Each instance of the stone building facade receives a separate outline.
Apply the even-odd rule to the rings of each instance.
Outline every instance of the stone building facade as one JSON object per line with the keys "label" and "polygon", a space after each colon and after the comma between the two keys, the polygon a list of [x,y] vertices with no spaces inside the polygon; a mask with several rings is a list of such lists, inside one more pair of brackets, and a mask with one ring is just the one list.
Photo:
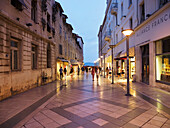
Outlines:
{"label": "stone building facade", "polygon": [[[16,0],[1,0],[0,9],[0,100],[4,99],[8,97],[35,87],[37,87],[56,80],[58,71],[57,60],[59,58],[64,58],[69,64],[68,51],[70,50],[68,46],[70,42],[68,40],[68,35],[73,35],[72,34],[72,27],[66,23],[67,16],[63,14],[63,10],[60,4],[54,0],[22,0],[24,1]],[[71,36],[70,36],[69,39],[75,39]],[[79,52],[75,50],[77,53]],[[82,51],[83,54],[83,48]]]}
{"label": "stone building facade", "polygon": [[[129,38],[129,53],[130,59],[129,63],[130,69],[130,77],[135,76],[137,82],[141,82],[148,85],[153,86],[167,90],[170,90],[170,71],[170,58],[169,60],[170,54],[170,33],[169,29],[170,25],[170,13],[169,15],[170,9],[170,0],[107,0],[107,7],[105,17],[103,23],[100,27],[99,34],[98,33],[99,41],[99,57],[103,56],[104,51],[106,54],[105,62],[106,67],[111,65],[111,49],[109,49],[108,45],[115,45],[114,52],[114,68],[116,75],[118,71],[118,67],[120,67],[122,72],[125,72],[125,78],[126,76],[126,69],[127,65],[126,54],[126,37],[122,34],[122,30],[128,29],[132,29],[133,31]],[[109,35],[106,31],[110,30]],[[102,59],[101,63],[103,64],[104,62]]]}

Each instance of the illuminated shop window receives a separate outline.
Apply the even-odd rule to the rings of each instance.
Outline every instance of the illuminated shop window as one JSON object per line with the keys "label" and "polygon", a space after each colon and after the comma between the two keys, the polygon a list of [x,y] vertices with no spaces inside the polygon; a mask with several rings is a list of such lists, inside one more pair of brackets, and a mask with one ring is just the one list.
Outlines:
{"label": "illuminated shop window", "polygon": [[163,39],[156,42],[156,80],[159,81],[164,82],[170,84],[170,37]]}

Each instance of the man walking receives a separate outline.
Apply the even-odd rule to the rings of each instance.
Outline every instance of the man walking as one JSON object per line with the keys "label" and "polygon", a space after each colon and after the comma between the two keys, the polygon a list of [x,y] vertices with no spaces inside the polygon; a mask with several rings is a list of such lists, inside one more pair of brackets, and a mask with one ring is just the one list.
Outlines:
{"label": "man walking", "polygon": [[60,74],[60,80],[62,80],[63,76],[63,70],[61,66],[59,70]]}

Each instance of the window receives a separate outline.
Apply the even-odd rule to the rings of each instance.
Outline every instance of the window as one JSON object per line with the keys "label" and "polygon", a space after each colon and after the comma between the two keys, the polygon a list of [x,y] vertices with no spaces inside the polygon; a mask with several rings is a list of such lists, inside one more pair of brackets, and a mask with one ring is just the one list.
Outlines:
{"label": "window", "polygon": [[169,0],[159,0],[159,6],[160,8],[165,5],[165,4],[169,2]]}
{"label": "window", "polygon": [[116,25],[118,25],[117,16],[117,14],[115,14],[116,21]]}
{"label": "window", "polygon": [[32,69],[37,69],[37,46],[33,44],[32,44],[31,57],[32,63],[31,61]]}
{"label": "window", "polygon": [[62,55],[62,46],[63,45],[59,44],[59,54]]}
{"label": "window", "polygon": [[47,30],[50,34],[51,30],[50,19],[50,15],[51,14],[47,13]]}
{"label": "window", "polygon": [[123,2],[121,5],[121,17],[123,17]]}
{"label": "window", "polygon": [[19,51],[19,42],[16,40],[11,40],[10,55],[10,66],[12,71],[19,70],[19,58],[20,60]]}
{"label": "window", "polygon": [[22,4],[19,0],[11,0],[11,5],[12,5],[17,9],[20,11],[24,10],[23,9]]}
{"label": "window", "polygon": [[37,0],[32,0],[31,3],[31,18],[35,23],[37,20]]}
{"label": "window", "polygon": [[65,48],[65,56],[67,56],[67,48]]}
{"label": "window", "polygon": [[67,39],[67,35],[65,31],[65,41]]}
{"label": "window", "polygon": [[47,68],[51,68],[51,48],[49,43],[47,46]]}
{"label": "window", "polygon": [[142,23],[145,19],[145,8],[144,3],[140,5],[140,14],[141,12],[140,17],[140,23]]}
{"label": "window", "polygon": [[129,0],[129,8],[132,4],[132,0]]}
{"label": "window", "polygon": [[123,30],[123,28],[121,28],[121,38],[122,40],[124,36],[122,32]]}
{"label": "window", "polygon": [[62,34],[62,28],[60,24],[60,26],[59,33],[61,37]]}
{"label": "window", "polygon": [[133,22],[132,18],[130,18],[129,23],[130,29],[133,29]]}
{"label": "window", "polygon": [[118,43],[118,34],[116,34],[116,43]]}
{"label": "window", "polygon": [[164,39],[157,41],[156,42],[156,80],[161,82],[170,84],[170,37]]}

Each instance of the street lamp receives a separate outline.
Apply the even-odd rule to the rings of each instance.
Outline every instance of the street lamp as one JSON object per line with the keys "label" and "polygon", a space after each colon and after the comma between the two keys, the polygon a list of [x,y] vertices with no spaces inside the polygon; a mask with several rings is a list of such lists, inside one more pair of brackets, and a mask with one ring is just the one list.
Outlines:
{"label": "street lamp", "polygon": [[113,66],[113,59],[114,61],[113,54],[113,48],[116,46],[114,45],[109,45],[110,49],[111,47],[112,57],[112,83],[110,84],[114,84],[114,79]]}
{"label": "street lamp", "polygon": [[127,51],[126,49],[127,53],[127,94],[124,95],[129,96],[131,96],[129,88],[129,37],[133,32],[133,30],[131,29],[125,29],[127,30],[123,30],[122,32],[126,37],[126,47]]}
{"label": "street lamp", "polygon": [[100,56],[101,60],[101,77],[102,75],[102,68],[103,70],[102,66],[103,56]]}
{"label": "street lamp", "polygon": [[104,79],[105,77],[105,55],[108,53],[103,53],[104,57]]}

